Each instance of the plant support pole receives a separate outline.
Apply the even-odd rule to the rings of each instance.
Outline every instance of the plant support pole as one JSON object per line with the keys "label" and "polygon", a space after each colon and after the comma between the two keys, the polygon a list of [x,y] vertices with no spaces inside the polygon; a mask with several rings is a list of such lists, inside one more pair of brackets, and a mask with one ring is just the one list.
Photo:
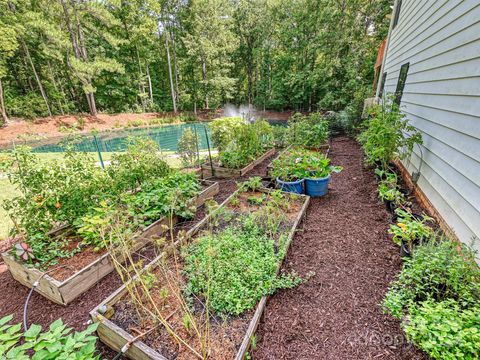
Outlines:
{"label": "plant support pole", "polygon": [[101,151],[99,145],[98,140],[96,136],[97,135],[93,135],[95,144],[100,161],[100,162],[102,169],[105,169],[105,167],[101,153]]}
{"label": "plant support pole", "polygon": [[208,149],[210,164],[213,178],[215,175],[215,171],[213,165],[212,159],[210,146],[208,134],[207,130],[205,125],[204,124],[204,128],[207,144]]}

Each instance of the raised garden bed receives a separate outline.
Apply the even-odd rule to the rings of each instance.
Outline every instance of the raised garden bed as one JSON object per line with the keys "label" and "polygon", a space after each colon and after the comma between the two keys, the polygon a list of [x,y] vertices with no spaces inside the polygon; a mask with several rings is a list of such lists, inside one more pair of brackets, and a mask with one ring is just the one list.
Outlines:
{"label": "raised garden bed", "polygon": [[[179,347],[177,342],[170,338],[164,327],[150,323],[151,328],[147,329],[138,324],[135,308],[131,303],[128,290],[137,287],[138,276],[122,286],[94,309],[90,313],[92,320],[100,323],[97,331],[99,339],[115,351],[128,348],[124,354],[131,359],[138,360],[155,359],[159,360],[176,359],[194,359],[198,358],[184,347]],[[267,296],[263,296],[254,307],[236,316],[218,317],[211,315],[214,319],[211,323],[210,358],[219,359],[231,359],[240,360],[244,358],[250,346],[266,304]],[[289,225],[284,229],[285,239],[284,248],[286,253],[298,226],[304,216],[310,200],[308,196],[293,195],[282,193],[291,205],[284,211]],[[231,210],[239,216],[254,212],[263,205],[253,205],[248,201],[255,197],[270,197],[271,190],[260,189],[243,193],[237,192],[232,195],[221,204],[216,212],[221,214]],[[145,267],[142,274],[154,274],[160,283],[165,283],[162,277],[165,261],[169,264],[168,259],[172,257],[165,251]],[[211,231],[212,215],[210,214],[192,228],[185,236],[189,243],[193,243],[204,234],[204,230]],[[169,326],[181,329],[182,323],[181,311],[177,309],[180,305],[168,297],[165,310],[174,315],[167,315]],[[204,309],[200,304],[194,304],[195,312],[194,316],[201,320]],[[186,337],[192,347],[199,346],[195,337]],[[278,274],[283,258],[279,260],[277,268]],[[179,245],[179,240],[175,238],[175,245]]]}
{"label": "raised garden bed", "polygon": [[213,164],[201,164],[202,177],[204,179],[212,177],[221,178],[228,178],[239,177],[243,176],[259,164],[269,157],[275,154],[276,149],[270,149],[251,163],[240,169],[234,169],[223,167]]}
{"label": "raised garden bed", "polygon": [[[67,271],[58,272],[54,276],[55,267],[46,271],[41,271],[22,262],[17,260],[10,254],[6,252],[1,255],[14,279],[26,286],[30,288],[35,287],[35,291],[54,302],[63,305],[67,305],[83,293],[89,289],[114,269],[114,265],[108,252],[104,251],[103,253],[92,253],[88,254],[87,264],[80,269],[74,271],[65,272]],[[164,226],[168,222],[166,218],[162,217],[144,229],[136,238],[132,251],[134,252],[140,249],[151,241],[152,237],[160,235],[166,230]],[[204,188],[195,200],[196,206],[198,207],[204,204],[207,199],[211,198],[217,194],[219,190],[218,183],[204,180],[202,184]],[[177,223],[177,217],[172,220]],[[70,259],[75,259],[75,256]]]}

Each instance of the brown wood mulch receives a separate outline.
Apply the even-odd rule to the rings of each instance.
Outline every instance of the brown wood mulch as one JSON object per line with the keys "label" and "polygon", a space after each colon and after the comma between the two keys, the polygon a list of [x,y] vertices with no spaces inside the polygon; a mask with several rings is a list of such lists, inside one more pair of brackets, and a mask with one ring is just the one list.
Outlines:
{"label": "brown wood mulch", "polygon": [[312,199],[303,224],[303,232],[299,232],[294,239],[285,263],[285,269],[297,271],[302,277],[310,273],[316,274],[296,289],[280,291],[270,298],[257,333],[257,344],[252,356],[254,360],[309,359],[428,359],[425,355],[407,342],[396,320],[382,313],[380,304],[389,284],[402,267],[398,248],[388,239],[387,231],[391,216],[377,198],[376,190],[377,184],[372,170],[363,168],[363,151],[353,139],[337,138],[332,141],[330,156],[332,164],[343,166],[344,170],[339,174],[334,175],[328,195],[322,198]]}
{"label": "brown wood mulch", "polygon": [[[375,179],[372,171],[363,167],[361,149],[353,139],[337,138],[332,141],[330,156],[333,164],[344,166],[343,172],[334,176],[329,194],[322,199],[312,199],[303,227],[296,235],[285,263],[285,268],[296,271],[303,276],[310,275],[310,279],[295,289],[281,291],[270,298],[257,334],[256,349],[251,354],[253,359],[426,359],[424,354],[407,343],[397,321],[382,313],[380,304],[389,284],[401,267],[398,248],[387,238],[387,229],[391,218],[384,206],[377,200]],[[88,312],[122,284],[114,271],[83,295],[66,307],[52,303],[35,292],[29,304],[29,322],[47,327],[51,322],[60,317],[70,326],[80,331],[87,326]],[[29,290],[14,280],[4,266],[0,264],[0,318],[13,312],[16,321],[21,321],[24,302]],[[220,180],[220,191],[214,200],[221,202],[236,189],[235,180]],[[267,166],[273,157],[260,164],[247,175],[265,176]],[[111,358],[116,354],[99,343],[99,349],[104,357]],[[203,216],[205,210],[201,209],[196,216],[197,221]]]}

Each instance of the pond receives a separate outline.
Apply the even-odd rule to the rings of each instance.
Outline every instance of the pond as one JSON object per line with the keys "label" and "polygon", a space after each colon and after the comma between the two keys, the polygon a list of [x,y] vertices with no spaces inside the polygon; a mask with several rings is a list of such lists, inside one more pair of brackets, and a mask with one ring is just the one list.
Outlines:
{"label": "pond", "polygon": [[[203,150],[208,149],[205,129],[209,130],[205,123],[197,122],[199,123],[192,123],[165,125],[156,127],[126,129],[103,132],[96,135],[100,151],[105,152],[118,152],[125,151],[128,137],[136,137],[149,138],[155,141],[163,151],[169,152],[173,152],[177,151],[179,138],[180,139],[185,129],[190,129],[197,134],[199,150]],[[81,135],[75,142],[75,147],[78,151],[89,152],[96,152],[97,148],[95,143],[95,139],[93,135]],[[40,153],[65,152],[65,149],[61,140],[56,143],[52,143],[35,146],[35,144],[30,144],[33,148],[33,152]]]}

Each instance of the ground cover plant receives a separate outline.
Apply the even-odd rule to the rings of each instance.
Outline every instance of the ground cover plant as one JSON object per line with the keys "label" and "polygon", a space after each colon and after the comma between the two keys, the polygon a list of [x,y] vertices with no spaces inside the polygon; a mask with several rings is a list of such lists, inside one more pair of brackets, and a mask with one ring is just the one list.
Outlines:
{"label": "ground cover plant", "polygon": [[[142,340],[165,356],[175,356],[179,359],[198,358],[225,358],[234,356],[248,326],[251,311],[262,297],[282,288],[295,287],[301,280],[294,274],[276,274],[285,255],[288,235],[304,200],[300,197],[276,191],[264,192],[260,190],[261,178],[252,178],[239,186],[239,192],[234,195],[226,207],[220,207],[215,203],[208,204],[210,219],[193,238],[186,238],[184,233],[176,231],[171,224],[169,234],[159,240],[170,249],[168,256],[160,257],[156,265],[143,272],[144,261],[138,262],[133,259],[124,265],[117,261],[117,269],[126,285],[126,293],[120,302],[113,305],[115,311],[112,321],[128,328],[132,317],[140,329],[153,329],[154,333],[150,339],[146,337]],[[123,225],[118,225],[117,229],[127,249],[130,236],[122,231]],[[139,277],[133,282],[130,274],[132,270]],[[176,343],[173,350],[169,339]],[[113,231],[105,235],[111,238]],[[257,200],[252,202],[254,196]]]}
{"label": "ground cover plant", "polygon": [[434,238],[418,246],[410,259],[407,259],[403,269],[391,286],[385,297],[383,304],[385,311],[397,318],[402,320],[402,328],[410,340],[433,358],[438,359],[477,359],[480,354],[480,270],[475,261],[475,253],[466,246],[447,239]]}
{"label": "ground cover plant", "polygon": [[287,134],[289,143],[298,146],[302,146],[308,148],[319,148],[326,143],[329,137],[329,121],[323,117],[320,113],[312,113],[308,115],[303,115],[299,113],[295,113],[288,121],[288,130]]}
{"label": "ground cover plant", "polygon": [[212,132],[212,140],[218,151],[218,161],[221,166],[234,169],[238,169],[247,165],[261,155],[267,150],[273,147],[274,144],[273,131],[272,127],[265,120],[258,120],[252,123],[247,122],[240,118],[223,118],[215,120],[209,124]]}
{"label": "ground cover plant", "polygon": [[[61,258],[69,258],[90,247],[96,252],[106,248],[106,244],[99,238],[99,230],[107,221],[109,213],[118,211],[119,207],[128,209],[133,226],[141,229],[164,215],[169,214],[164,204],[176,196],[175,215],[187,218],[194,212],[191,199],[197,195],[200,189],[200,184],[194,175],[183,174],[170,168],[163,159],[156,144],[149,140],[132,140],[126,152],[114,155],[111,164],[105,171],[95,165],[94,160],[89,155],[66,149],[64,161],[48,163],[40,162],[28,148],[17,147],[4,165],[8,172],[11,182],[19,188],[21,194],[4,204],[15,225],[11,236],[21,236],[22,244],[16,246],[14,253],[28,263],[43,269],[56,264]],[[53,234],[50,233],[63,225],[66,230]]]}
{"label": "ground cover plant", "polygon": [[13,318],[13,314],[0,319],[0,358],[5,359],[28,360],[28,359],[39,360],[69,359],[74,360],[96,360],[100,359],[100,355],[95,355],[97,338],[92,335],[95,331],[98,325],[95,324],[91,325],[85,330],[81,332],[73,332],[71,328],[67,328],[60,319],[52,323],[47,331],[43,331],[41,326],[34,324],[29,327],[27,331],[21,332],[22,325],[20,323],[16,324],[9,324]]}

